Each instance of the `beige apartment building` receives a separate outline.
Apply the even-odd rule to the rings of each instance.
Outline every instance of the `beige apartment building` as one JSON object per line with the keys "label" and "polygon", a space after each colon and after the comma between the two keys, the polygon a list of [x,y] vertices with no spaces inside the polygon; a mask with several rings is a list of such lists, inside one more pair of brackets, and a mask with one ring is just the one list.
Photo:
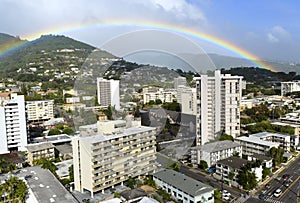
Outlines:
{"label": "beige apartment building", "polygon": [[116,120],[118,121],[98,121],[98,123],[93,125],[83,126],[80,129],[80,136],[72,138],[74,173],[74,178],[75,190],[82,192],[86,190],[90,191],[92,196],[98,192],[104,192],[104,189],[112,188],[116,185],[121,184],[130,177],[136,177],[148,174],[155,171],[156,167],[156,156],[155,137],[156,129],[152,127],[138,126],[130,127],[133,125],[125,121]]}
{"label": "beige apartment building", "polygon": [[38,101],[26,101],[26,106],[27,120],[30,122],[45,121],[54,118],[54,113],[53,108],[54,104],[54,100],[40,100]]}
{"label": "beige apartment building", "polygon": [[27,160],[30,165],[34,165],[34,161],[44,158],[49,160],[55,158],[55,147],[52,143],[48,142],[44,143],[42,143],[30,144],[26,146],[27,150]]}

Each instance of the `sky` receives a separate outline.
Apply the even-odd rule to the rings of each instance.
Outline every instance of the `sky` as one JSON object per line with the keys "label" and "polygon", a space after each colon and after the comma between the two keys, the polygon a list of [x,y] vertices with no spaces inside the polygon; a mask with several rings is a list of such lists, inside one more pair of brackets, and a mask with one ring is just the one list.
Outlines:
{"label": "sky", "polygon": [[[31,40],[36,38],[43,34],[62,34],[101,48],[109,40],[125,33],[150,28],[135,24],[144,24],[140,22],[150,22],[154,24],[167,24],[192,29],[227,42],[262,59],[300,62],[300,11],[300,1],[288,0],[253,0],[249,1],[227,0],[220,1],[216,0],[91,0],[87,1],[79,0],[0,0],[0,32]],[[230,50],[200,39],[186,35],[186,37],[198,44],[206,52],[236,56]],[[110,26],[111,22],[120,22],[125,20],[129,25],[117,24]]]}

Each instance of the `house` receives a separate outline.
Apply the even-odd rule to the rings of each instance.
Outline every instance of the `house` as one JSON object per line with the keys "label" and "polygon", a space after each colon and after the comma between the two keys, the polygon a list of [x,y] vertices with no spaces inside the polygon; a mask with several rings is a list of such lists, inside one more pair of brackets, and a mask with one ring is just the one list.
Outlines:
{"label": "house", "polygon": [[214,203],[214,188],[196,180],[175,171],[174,170],[164,169],[153,174],[153,179],[157,185],[159,187],[164,190],[170,194],[179,201],[183,203],[196,203],[200,202],[207,203]]}

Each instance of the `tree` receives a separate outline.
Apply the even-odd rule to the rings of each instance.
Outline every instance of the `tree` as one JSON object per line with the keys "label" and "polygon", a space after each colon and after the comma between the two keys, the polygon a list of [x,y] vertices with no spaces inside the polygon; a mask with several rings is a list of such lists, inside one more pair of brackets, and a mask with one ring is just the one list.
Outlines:
{"label": "tree", "polygon": [[161,99],[156,99],[155,102],[155,104],[160,105],[158,104],[162,104],[162,103]]}
{"label": "tree", "polygon": [[16,177],[12,177],[5,181],[0,187],[0,194],[1,200],[3,197],[3,203],[5,199],[6,201],[4,202],[25,202],[26,195],[28,194],[28,189],[25,183],[26,182],[24,182]]}
{"label": "tree", "polygon": [[52,129],[48,132],[48,136],[54,135],[58,135],[62,133],[61,132],[59,129]]}
{"label": "tree", "polygon": [[219,139],[221,141],[225,140],[229,140],[233,141],[234,140],[232,136],[231,135],[223,134],[222,134]]}
{"label": "tree", "polygon": [[74,130],[72,128],[68,127],[66,128],[64,128],[63,131],[64,134],[72,135],[74,132]]}
{"label": "tree", "polygon": [[273,166],[277,166],[281,163],[282,163],[284,159],[283,158],[284,150],[280,148],[278,148],[272,147],[269,152],[270,157],[274,158],[273,159]]}
{"label": "tree", "polygon": [[170,166],[169,169],[174,170],[179,172],[180,170],[180,165],[176,162]]}
{"label": "tree", "polygon": [[233,180],[233,179],[235,175],[233,172],[231,172],[228,174],[228,178],[231,180]]}
{"label": "tree", "polygon": [[262,177],[263,179],[270,175],[271,173],[270,169],[265,167],[264,166],[262,173]]}
{"label": "tree", "polygon": [[215,190],[214,191],[214,197],[215,199],[219,199],[219,201],[222,197],[222,193],[217,189]]}
{"label": "tree", "polygon": [[199,167],[201,169],[207,169],[208,167],[208,165],[206,161],[202,160],[200,160]]}
{"label": "tree", "polygon": [[256,187],[257,185],[256,177],[254,173],[249,171],[248,166],[246,167],[242,167],[237,176],[237,182],[246,190],[250,190]]}
{"label": "tree", "polygon": [[71,182],[74,182],[74,171],[73,167],[74,169],[73,165],[71,165],[68,170],[69,170],[69,178]]}
{"label": "tree", "polygon": [[137,181],[133,178],[130,176],[126,182],[126,184],[129,188],[134,189],[137,183]]}
{"label": "tree", "polygon": [[7,167],[7,162],[4,160],[6,159],[0,158],[0,173],[3,173],[4,172],[6,167]]}
{"label": "tree", "polygon": [[144,184],[148,185],[154,188],[157,188],[155,181],[154,181],[152,176],[148,176],[144,181]]}

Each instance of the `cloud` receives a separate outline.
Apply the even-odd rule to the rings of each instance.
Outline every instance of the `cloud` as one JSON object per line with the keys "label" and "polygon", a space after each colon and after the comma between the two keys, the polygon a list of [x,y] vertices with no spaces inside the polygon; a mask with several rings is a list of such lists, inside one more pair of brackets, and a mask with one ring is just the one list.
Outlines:
{"label": "cloud", "polygon": [[291,36],[289,32],[287,30],[280,26],[274,26],[267,34],[267,40],[272,43],[278,43],[284,41],[289,41],[291,40]]}
{"label": "cloud", "polygon": [[268,33],[267,36],[268,41],[272,43],[275,43],[279,42],[279,39],[272,34],[273,33]]}

